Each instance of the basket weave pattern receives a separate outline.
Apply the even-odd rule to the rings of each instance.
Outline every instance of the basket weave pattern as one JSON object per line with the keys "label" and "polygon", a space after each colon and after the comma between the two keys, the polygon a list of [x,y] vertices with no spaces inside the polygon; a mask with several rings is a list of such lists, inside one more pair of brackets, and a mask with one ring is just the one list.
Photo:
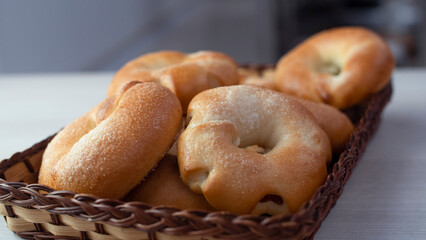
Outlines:
{"label": "basket weave pattern", "polygon": [[58,191],[36,183],[43,152],[52,136],[36,144],[32,147],[22,152],[14,154],[11,158],[0,163],[0,214],[4,216],[10,229],[15,232],[21,237],[32,239],[285,239],[311,239],[342,192],[343,188],[355,165],[378,126],[382,110],[389,100],[392,93],[392,88],[390,84],[380,92],[372,97],[364,111],[355,131],[347,143],[346,148],[334,165],[324,185],[319,188],[311,200],[307,203],[295,214],[270,217],[264,216],[241,216],[223,212],[214,212],[187,210],[181,210],[169,207],[157,207],[138,202],[131,202],[127,203],[120,200],[102,199],[86,194],[78,194],[67,191]]}

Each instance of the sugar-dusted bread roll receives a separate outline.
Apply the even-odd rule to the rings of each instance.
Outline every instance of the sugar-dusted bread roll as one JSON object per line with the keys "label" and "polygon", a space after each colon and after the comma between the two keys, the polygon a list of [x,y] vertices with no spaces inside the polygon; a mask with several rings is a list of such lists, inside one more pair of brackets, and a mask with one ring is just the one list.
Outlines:
{"label": "sugar-dusted bread roll", "polygon": [[299,102],[278,92],[258,87],[240,85],[211,89],[200,93],[190,103],[187,116],[189,124],[178,140],[178,157],[180,172],[183,180],[193,191],[203,194],[208,202],[215,208],[241,214],[259,214],[266,213],[274,215],[295,212],[310,199],[318,187],[325,182],[327,174],[327,164],[331,159],[331,148],[329,139],[312,114]]}
{"label": "sugar-dusted bread roll", "polygon": [[109,97],[90,111],[67,126],[57,134],[48,146],[44,153],[39,176],[39,183],[47,185],[57,190],[68,190],[80,193],[88,193],[107,198],[122,198],[141,181],[144,176],[151,170],[167,151],[180,128],[182,113],[181,105],[175,95],[166,88],[157,83],[143,83],[131,82],[124,86],[118,94]]}

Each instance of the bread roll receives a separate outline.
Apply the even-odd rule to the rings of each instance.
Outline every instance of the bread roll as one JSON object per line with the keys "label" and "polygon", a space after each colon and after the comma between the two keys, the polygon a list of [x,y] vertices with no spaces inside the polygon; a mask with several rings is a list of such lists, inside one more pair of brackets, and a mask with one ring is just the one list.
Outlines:
{"label": "bread roll", "polygon": [[143,83],[131,82],[124,86],[120,93],[109,97],[86,114],[76,120],[59,132],[50,143],[44,153],[39,176],[39,183],[52,187],[57,190],[67,190],[82,193],[94,194],[100,197],[118,199],[123,197],[140,182],[147,172],[151,170],[167,151],[180,127],[182,111],[179,101],[174,94],[157,83]]}
{"label": "bread roll", "polygon": [[180,177],[178,164],[176,156],[166,155],[158,164],[152,173],[136,187],[132,190],[125,200],[128,201],[141,201],[156,206],[163,205],[175,207],[181,209],[194,209],[214,211],[214,210],[205,199],[203,195],[192,192],[188,186],[183,183]]}

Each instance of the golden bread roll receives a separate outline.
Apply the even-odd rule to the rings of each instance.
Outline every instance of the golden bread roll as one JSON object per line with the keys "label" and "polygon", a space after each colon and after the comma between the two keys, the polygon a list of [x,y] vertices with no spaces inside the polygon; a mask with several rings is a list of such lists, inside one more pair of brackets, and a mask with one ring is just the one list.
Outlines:
{"label": "golden bread roll", "polygon": [[121,93],[109,97],[83,116],[73,122],[58,133],[50,143],[44,153],[39,176],[39,183],[44,184],[58,190],[67,190],[82,193],[94,194],[100,197],[109,198],[122,198],[141,181],[144,176],[151,170],[167,151],[179,129],[182,115],[181,105],[175,95],[166,88],[157,83],[143,83],[131,82],[124,86]]}
{"label": "golden bread roll", "polygon": [[336,108],[326,104],[314,102],[295,97],[292,97],[300,103],[309,111],[310,111],[317,121],[318,123],[328,136],[332,147],[333,153],[340,154],[344,150],[346,143],[353,132],[355,128],[352,123],[350,119],[343,113]]}
{"label": "golden bread roll", "polygon": [[175,207],[181,209],[193,209],[214,211],[214,210],[205,199],[202,194],[198,194],[191,191],[189,187],[183,183],[180,177],[178,164],[176,156],[166,155],[158,164],[152,173],[143,181],[131,191],[125,199],[127,201],[141,201],[156,206],[163,205]]}
{"label": "golden bread roll", "polygon": [[327,164],[331,159],[331,148],[329,139],[310,112],[302,104],[278,92],[257,87],[238,85],[240,86],[221,87],[205,91],[197,95],[190,103],[187,116],[189,124],[178,139],[178,157],[180,172],[183,180],[193,191],[203,194],[210,205],[219,210],[224,210],[239,214],[258,214],[267,213],[272,215],[297,211],[300,207],[310,199],[318,187],[325,182],[327,174]]}
{"label": "golden bread roll", "polygon": [[275,70],[272,68],[268,68],[261,71],[254,70],[242,68],[241,67],[238,71],[240,78],[239,84],[242,85],[248,85],[261,87],[273,90],[276,90],[275,81]]}
{"label": "golden bread roll", "polygon": [[371,31],[360,27],[341,27],[320,32],[303,42],[280,59],[277,65],[275,79],[277,88],[283,92],[313,101],[326,103],[341,109],[352,106],[361,102],[380,90],[390,81],[391,74],[395,64],[394,58],[388,46],[378,35]]}
{"label": "golden bread roll", "polygon": [[161,51],[143,55],[127,63],[117,72],[108,89],[108,95],[114,94],[120,89],[122,85],[130,81],[140,81],[144,82],[151,81],[159,82],[164,86],[170,89],[180,99],[184,113],[190,101],[198,93],[208,89],[220,86],[234,85],[238,83],[237,63],[230,57],[221,53],[209,51],[202,51],[190,54],[186,54],[174,51]]}

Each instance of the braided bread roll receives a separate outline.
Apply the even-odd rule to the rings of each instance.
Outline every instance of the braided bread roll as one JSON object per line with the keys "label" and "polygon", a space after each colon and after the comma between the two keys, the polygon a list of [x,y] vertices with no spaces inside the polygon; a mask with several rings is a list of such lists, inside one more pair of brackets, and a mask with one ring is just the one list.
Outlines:
{"label": "braided bread roll", "polygon": [[179,101],[174,94],[157,83],[142,83],[132,82],[124,86],[120,94],[109,97],[83,116],[73,122],[58,133],[48,146],[44,153],[39,176],[39,183],[52,187],[57,190],[68,190],[80,193],[94,194],[100,197],[109,198],[122,198],[143,179],[147,172],[151,170],[167,151],[180,127],[182,111]]}

